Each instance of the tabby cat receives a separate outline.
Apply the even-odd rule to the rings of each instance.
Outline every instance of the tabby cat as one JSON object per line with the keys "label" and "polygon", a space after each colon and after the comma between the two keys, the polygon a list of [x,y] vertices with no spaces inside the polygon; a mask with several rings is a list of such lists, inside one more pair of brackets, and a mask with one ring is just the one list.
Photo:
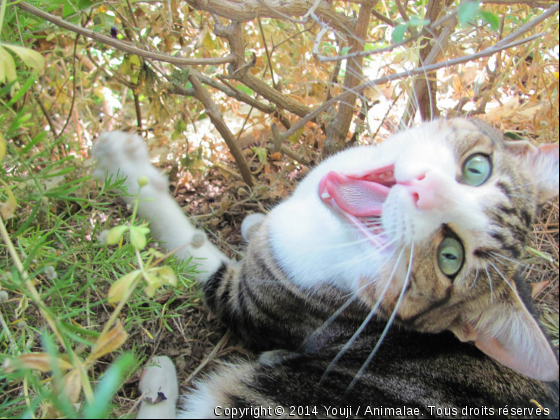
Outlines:
{"label": "tabby cat", "polygon": [[155,237],[171,250],[181,247],[179,257],[196,257],[208,307],[251,349],[261,355],[256,362],[242,362],[217,369],[183,399],[177,412],[178,387],[174,367],[168,358],[158,357],[147,368],[139,386],[155,399],[144,401],[138,417],[173,417],[192,418],[235,417],[534,417],[539,415],[558,418],[558,358],[534,315],[525,281],[518,276],[527,239],[539,207],[559,193],[559,145],[534,146],[528,142],[505,140],[501,134],[480,120],[436,120],[400,133],[379,146],[352,148],[330,158],[311,171],[291,196],[265,216],[252,214],[244,222],[241,231],[250,244],[241,263],[231,261],[193,227],[169,193],[166,179],[150,164],[147,149],[140,137],[120,132],[102,135],[94,147],[99,177],[119,173],[127,175],[128,192],[135,193],[139,176],[147,176],[151,181],[141,192],[140,215],[150,220]]}

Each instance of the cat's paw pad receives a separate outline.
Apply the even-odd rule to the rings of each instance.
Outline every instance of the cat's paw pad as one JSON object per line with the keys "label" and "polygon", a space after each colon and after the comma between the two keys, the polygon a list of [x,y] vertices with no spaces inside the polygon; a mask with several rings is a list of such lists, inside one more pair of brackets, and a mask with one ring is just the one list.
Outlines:
{"label": "cat's paw pad", "polygon": [[148,179],[148,183],[152,183],[156,188],[164,190],[167,186],[166,180],[150,162],[147,146],[142,138],[136,135],[119,131],[103,133],[95,143],[92,149],[92,153],[97,162],[97,167],[94,174],[97,178],[102,180],[108,175],[127,177],[129,185],[133,185],[140,177],[146,176]]}

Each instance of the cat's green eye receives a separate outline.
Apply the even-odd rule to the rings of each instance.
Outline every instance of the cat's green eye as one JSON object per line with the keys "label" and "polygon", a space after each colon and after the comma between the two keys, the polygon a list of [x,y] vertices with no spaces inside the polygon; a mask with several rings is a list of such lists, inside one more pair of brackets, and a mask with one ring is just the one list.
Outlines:
{"label": "cat's green eye", "polygon": [[441,271],[447,276],[452,277],[458,274],[462,267],[464,262],[464,248],[460,241],[452,237],[446,237],[440,245],[438,252],[438,264]]}
{"label": "cat's green eye", "polygon": [[481,154],[477,154],[470,157],[465,163],[463,169],[463,177],[464,183],[470,186],[477,187],[482,185],[490,178],[492,171],[492,164],[490,159],[488,156]]}

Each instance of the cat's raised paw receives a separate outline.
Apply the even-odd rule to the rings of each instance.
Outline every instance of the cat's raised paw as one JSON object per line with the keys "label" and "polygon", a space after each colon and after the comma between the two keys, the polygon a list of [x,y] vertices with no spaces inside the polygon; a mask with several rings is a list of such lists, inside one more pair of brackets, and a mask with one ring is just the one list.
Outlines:
{"label": "cat's raised paw", "polygon": [[123,177],[127,178],[129,193],[134,194],[138,186],[138,180],[143,177],[148,177],[140,182],[144,185],[151,184],[158,190],[165,190],[167,187],[167,182],[164,176],[151,164],[147,147],[143,139],[135,134],[127,133],[119,131],[103,133],[93,146],[92,151],[94,157],[97,161],[97,167],[94,174],[98,179],[103,180],[109,175]]}

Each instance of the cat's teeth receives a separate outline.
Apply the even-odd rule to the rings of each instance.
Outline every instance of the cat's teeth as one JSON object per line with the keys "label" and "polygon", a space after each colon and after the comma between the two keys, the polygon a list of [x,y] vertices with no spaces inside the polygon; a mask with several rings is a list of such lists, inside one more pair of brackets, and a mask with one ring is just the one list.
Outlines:
{"label": "cat's teeth", "polygon": [[329,193],[326,192],[324,193],[320,196],[324,199],[330,199],[331,197]]}

